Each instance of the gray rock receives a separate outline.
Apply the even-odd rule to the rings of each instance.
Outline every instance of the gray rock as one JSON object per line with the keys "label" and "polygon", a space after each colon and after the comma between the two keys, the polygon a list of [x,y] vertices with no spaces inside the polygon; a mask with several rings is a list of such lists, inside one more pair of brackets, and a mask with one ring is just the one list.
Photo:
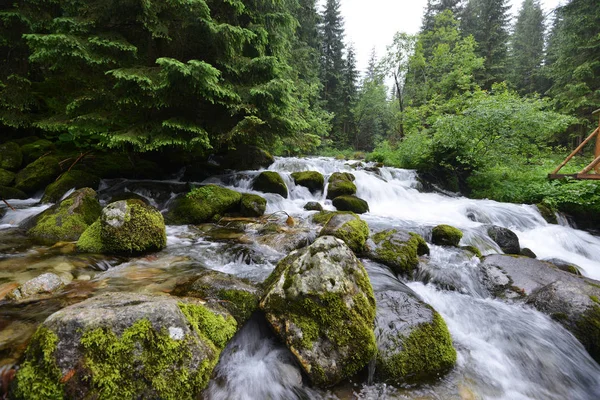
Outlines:
{"label": "gray rock", "polygon": [[366,222],[360,219],[356,214],[350,213],[334,213],[319,233],[319,236],[334,236],[343,240],[354,252],[362,252],[364,249],[366,241],[369,236],[369,228]]}
{"label": "gray rock", "polygon": [[418,255],[429,254],[429,249],[424,239],[419,234],[393,229],[379,232],[371,237],[367,242],[365,256],[375,261],[388,266],[395,272],[407,276],[412,276],[414,271],[419,265]]}
{"label": "gray rock", "polygon": [[312,382],[318,386],[325,387],[333,385],[352,376],[365,367],[376,354],[376,347],[374,333],[375,301],[367,273],[362,264],[342,241],[330,236],[318,238],[311,246],[293,252],[279,263],[274,271],[265,282],[265,295],[259,304],[275,332],[291,351]]}
{"label": "gray rock", "polygon": [[318,202],[308,202],[304,207],[305,210],[310,211],[323,211],[323,206]]}
{"label": "gray rock", "polygon": [[45,273],[26,282],[9,294],[7,298],[11,300],[25,300],[35,296],[51,294],[64,286],[64,283],[58,275],[51,273]]}
{"label": "gray rock", "polygon": [[495,241],[504,253],[509,254],[520,254],[520,245],[519,240],[517,235],[509,229],[497,226],[492,226],[488,228],[487,232],[491,239]]}

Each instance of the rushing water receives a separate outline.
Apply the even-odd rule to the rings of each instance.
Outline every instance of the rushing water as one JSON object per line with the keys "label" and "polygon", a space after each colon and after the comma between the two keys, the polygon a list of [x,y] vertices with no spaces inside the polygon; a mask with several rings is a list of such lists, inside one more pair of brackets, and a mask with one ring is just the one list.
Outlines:
{"label": "rushing water", "polygon": [[[306,384],[289,351],[274,338],[259,312],[242,328],[223,352],[214,377],[205,393],[206,399],[304,399],[321,398],[406,399],[600,399],[600,368],[570,333],[542,314],[528,307],[492,299],[478,277],[479,260],[452,249],[431,245],[431,254],[425,270],[430,284],[407,282],[409,287],[440,312],[446,321],[458,352],[457,366],[449,375],[435,383],[419,387],[396,388],[379,383],[347,382],[326,392],[312,390]],[[32,200],[10,202],[17,211],[8,210],[0,222],[0,241],[8,244],[0,247],[0,284],[23,281],[46,271],[61,272],[70,283],[57,297],[57,303],[0,308],[0,366],[12,357],[11,346],[21,346],[36,325],[55,309],[92,293],[120,290],[147,292],[169,292],[180,278],[206,268],[233,274],[258,282],[263,281],[287,252],[260,239],[261,234],[250,227],[243,229],[234,226],[210,230],[200,227],[168,226],[168,248],[156,254],[133,259],[93,258],[30,245],[15,226],[48,207]],[[306,240],[312,239],[316,233],[303,206],[309,201],[319,201],[327,209],[334,209],[324,192],[314,196],[306,188],[295,185],[290,174],[299,171],[320,171],[326,178],[335,171],[349,171],[356,176],[357,195],[369,202],[370,212],[362,216],[374,231],[393,227],[413,230],[428,239],[433,226],[443,223],[458,227],[465,233],[461,245],[475,245],[486,254],[499,253],[499,249],[486,233],[489,224],[507,227],[518,234],[522,247],[528,247],[542,259],[559,259],[578,265],[585,276],[600,280],[600,238],[571,227],[563,219],[560,225],[547,224],[534,206],[509,204],[422,192],[415,172],[390,168],[353,168],[347,163],[327,158],[283,158],[276,161],[269,169],[280,173],[289,188],[289,197],[259,193],[268,200],[267,213],[285,220],[284,212],[294,217],[298,229],[307,231]],[[186,185],[178,181],[161,182],[112,180],[103,182],[98,194],[103,202],[117,192],[131,191],[147,198],[160,209],[166,209],[175,196],[186,189]],[[251,183],[258,170],[211,177],[202,183],[215,183],[243,192],[252,192]],[[386,267],[364,260],[375,291],[404,286]],[[454,291],[446,291],[440,282],[452,282]]]}

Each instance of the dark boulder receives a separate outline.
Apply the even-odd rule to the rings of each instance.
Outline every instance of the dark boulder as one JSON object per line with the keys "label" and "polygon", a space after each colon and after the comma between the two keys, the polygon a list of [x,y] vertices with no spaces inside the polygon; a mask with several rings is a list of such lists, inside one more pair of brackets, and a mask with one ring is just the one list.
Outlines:
{"label": "dark boulder", "polygon": [[517,235],[509,229],[497,226],[492,226],[488,228],[487,232],[491,239],[495,241],[503,252],[507,254],[520,254],[520,245],[519,240]]}
{"label": "dark boulder", "polygon": [[288,197],[288,190],[286,184],[278,173],[273,171],[264,171],[258,175],[252,183],[252,187],[254,190],[266,193],[273,193],[281,195],[284,199]]}
{"label": "dark boulder", "polygon": [[357,197],[353,195],[342,195],[344,196],[339,196],[333,199],[333,204],[335,208],[339,211],[349,211],[353,212],[357,214],[361,214],[365,213],[369,211],[369,207],[368,203],[364,200]]}

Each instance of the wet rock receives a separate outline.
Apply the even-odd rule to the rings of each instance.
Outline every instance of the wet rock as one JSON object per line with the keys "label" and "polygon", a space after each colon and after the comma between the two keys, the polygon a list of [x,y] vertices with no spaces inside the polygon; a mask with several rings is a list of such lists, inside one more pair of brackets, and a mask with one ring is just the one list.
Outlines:
{"label": "wet rock", "polygon": [[531,249],[527,248],[524,248],[520,250],[519,255],[520,255],[531,258],[537,258],[537,256]]}
{"label": "wet rock", "polygon": [[324,178],[322,174],[316,171],[305,171],[301,172],[296,172],[291,174],[292,179],[293,178],[296,185],[303,186],[309,189],[311,193],[315,194],[319,192],[323,192],[324,188]]}
{"label": "wet rock", "polygon": [[71,189],[80,189],[86,187],[97,189],[101,180],[96,176],[83,171],[72,170],[74,171],[68,171],[61,175],[58,180],[47,186],[41,201],[43,203],[53,203],[59,201],[63,196],[66,193]]}
{"label": "wet rock", "polygon": [[52,156],[47,156],[38,159],[32,163],[28,165],[18,173],[15,179],[16,184],[15,188],[20,190],[30,195],[34,194],[35,192],[43,189],[55,179],[60,173],[59,159]]}
{"label": "wet rock", "polygon": [[308,245],[314,240],[314,234],[311,230],[301,227],[295,227],[277,226],[277,229],[263,229],[259,231],[259,236],[252,240],[259,244],[267,246],[280,253],[286,254],[292,251]]}
{"label": "wet rock", "polygon": [[308,211],[323,211],[323,207],[319,202],[315,202],[311,201],[312,202],[309,202],[304,205],[304,209]]}
{"label": "wet rock", "polygon": [[537,203],[536,206],[541,215],[544,219],[547,222],[551,224],[556,224],[558,223],[557,218],[555,211],[546,205],[542,203]]}
{"label": "wet rock", "polygon": [[442,317],[430,306],[421,301],[415,293],[403,284],[404,290],[389,290],[375,293],[377,307],[376,326],[375,330],[378,350],[375,373],[379,379],[393,384],[414,383],[426,379],[438,378],[440,374],[448,372],[455,364],[457,356],[447,327]]}
{"label": "wet rock", "polygon": [[447,225],[439,225],[434,227],[432,233],[432,242],[437,245],[446,246],[451,246],[458,247],[460,241],[463,235],[462,231],[454,227]]}
{"label": "wet rock", "polygon": [[17,301],[29,299],[34,296],[47,295],[52,293],[62,288],[65,284],[58,275],[51,273],[45,273],[24,283],[10,293],[7,297],[8,299]]}
{"label": "wet rock", "polygon": [[0,168],[12,171],[18,170],[21,166],[23,162],[23,156],[19,145],[13,142],[9,142],[0,144]]}
{"label": "wet rock", "polygon": [[2,186],[0,186],[0,198],[2,198],[6,200],[15,199],[27,199],[29,196],[24,192],[18,189],[10,187]]}
{"label": "wet rock", "polygon": [[16,174],[10,171],[3,169],[0,168],[0,186],[10,186],[13,182],[15,179]]}
{"label": "wet rock", "polygon": [[368,212],[369,208],[368,203],[364,200],[357,197],[353,195],[346,195],[342,196],[339,196],[334,199],[332,203],[337,210],[342,211],[349,211],[353,212],[357,214],[362,214]]}
{"label": "wet rock", "polygon": [[74,192],[60,203],[48,209],[41,214],[32,228],[28,230],[28,235],[38,242],[50,245],[62,241],[77,241],[86,229],[96,221],[100,215],[102,209],[96,197],[96,192],[89,188],[83,188]]}
{"label": "wet rock", "polygon": [[470,245],[468,246],[461,246],[461,250],[462,249],[466,251],[479,258],[483,257],[482,256],[482,254],[480,250],[477,247]]}
{"label": "wet rock", "polygon": [[488,228],[487,232],[491,239],[495,241],[504,253],[509,254],[520,254],[520,245],[519,240],[517,235],[509,229],[497,226],[492,226]]}
{"label": "wet rock", "polygon": [[93,223],[81,236],[77,243],[77,249],[83,252],[130,255],[162,250],[166,245],[166,229],[162,214],[156,209],[137,200],[124,200],[109,204],[103,209],[100,219]]}
{"label": "wet rock", "polygon": [[195,276],[179,281],[172,292],[174,296],[197,297],[206,300],[215,301],[222,305],[238,322],[238,326],[242,326],[258,308],[259,301],[262,293],[257,287],[248,281],[234,276],[217,271],[207,270],[199,273]]}
{"label": "wet rock", "polygon": [[262,168],[268,168],[275,161],[272,155],[265,151],[255,146],[245,146],[242,148],[230,151],[224,155],[221,164],[222,167],[226,169],[239,170],[258,170]]}
{"label": "wet rock", "polygon": [[54,144],[50,141],[46,139],[41,139],[31,143],[29,143],[21,146],[21,150],[23,155],[23,161],[27,164],[32,162],[36,160],[45,154],[51,151],[55,148]]}
{"label": "wet rock", "polygon": [[546,261],[554,265],[559,269],[561,270],[572,274],[581,276],[582,275],[579,267],[573,264],[563,260],[556,258],[550,258],[550,259],[543,260]]}
{"label": "wet rock", "polygon": [[252,189],[266,193],[273,193],[278,194],[285,198],[289,197],[288,196],[288,190],[286,184],[278,173],[273,171],[264,171],[258,175],[255,179],[252,184]]}
{"label": "wet rock", "polygon": [[542,312],[547,314],[560,323],[574,335],[583,345],[594,359],[600,363],[600,289],[599,282],[585,282],[581,280],[560,280],[537,289],[529,296],[527,303],[532,305]]}
{"label": "wet rock", "polygon": [[223,348],[236,332],[237,322],[223,310],[191,299],[178,299],[167,296],[153,296],[129,293],[106,293],[65,308],[49,316],[35,333],[14,381],[11,399],[64,398],[164,398],[195,399],[206,386]]}
{"label": "wet rock", "polygon": [[373,331],[375,314],[375,301],[367,273],[361,263],[341,240],[327,236],[317,239],[311,246],[295,251],[279,262],[276,268],[265,282],[265,295],[259,304],[275,332],[291,351],[312,382],[317,386],[324,387],[331,386],[363,369],[376,354],[376,345]]}
{"label": "wet rock", "polygon": [[215,185],[206,185],[195,189],[186,195],[177,199],[167,217],[170,223],[175,224],[198,224],[216,219],[220,219],[224,213],[237,210],[242,199],[242,195],[235,191]]}
{"label": "wet rock", "polygon": [[348,195],[352,195],[356,194],[356,187],[354,183],[355,177],[351,174],[346,172],[346,173],[337,172],[332,174],[328,180],[329,185],[327,189],[327,198],[332,200],[339,196]]}
{"label": "wet rock", "polygon": [[380,232],[372,236],[367,242],[367,250],[365,254],[370,259],[388,266],[396,273],[412,277],[414,271],[419,265],[418,255],[429,254],[429,249],[424,239],[419,235],[411,232],[407,232],[394,229]]}
{"label": "wet rock", "polygon": [[354,251],[358,253],[364,250],[366,241],[369,236],[369,228],[366,222],[360,219],[356,214],[350,213],[334,213],[327,221],[318,236],[334,236],[342,240]]}
{"label": "wet rock", "polygon": [[248,217],[259,217],[264,215],[266,208],[267,200],[260,196],[252,194],[244,193],[242,196],[240,204],[240,215]]}

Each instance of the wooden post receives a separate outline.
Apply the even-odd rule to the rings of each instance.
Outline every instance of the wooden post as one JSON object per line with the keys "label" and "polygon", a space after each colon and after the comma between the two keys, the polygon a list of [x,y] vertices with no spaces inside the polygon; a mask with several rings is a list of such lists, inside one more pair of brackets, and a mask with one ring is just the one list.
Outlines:
{"label": "wooden post", "polygon": [[579,145],[551,174],[556,174],[580,151],[593,139],[596,134],[600,135],[600,128],[598,128]]}
{"label": "wooden post", "polygon": [[[595,158],[597,159],[600,155],[600,135],[599,133],[596,137],[595,152]],[[600,108],[592,113],[593,116],[598,116],[599,120],[599,124],[598,125],[600,131]],[[600,175],[600,164],[597,164],[595,168],[595,172]]]}

